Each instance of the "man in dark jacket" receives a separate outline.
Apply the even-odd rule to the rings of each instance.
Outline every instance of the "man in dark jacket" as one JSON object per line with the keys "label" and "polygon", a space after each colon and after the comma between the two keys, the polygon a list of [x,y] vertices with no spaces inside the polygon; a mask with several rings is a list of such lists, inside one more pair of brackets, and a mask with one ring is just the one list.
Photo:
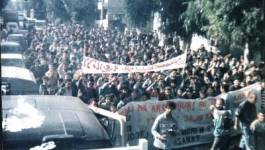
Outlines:
{"label": "man in dark jacket", "polygon": [[257,113],[255,104],[256,102],[256,94],[252,92],[249,92],[247,95],[247,100],[244,101],[240,103],[235,113],[236,118],[235,119],[235,123],[234,128],[237,130],[239,126],[239,122],[240,123],[242,134],[239,147],[243,149],[249,150],[253,150],[254,149],[253,144],[253,137],[252,133],[250,129],[250,124],[256,119]]}

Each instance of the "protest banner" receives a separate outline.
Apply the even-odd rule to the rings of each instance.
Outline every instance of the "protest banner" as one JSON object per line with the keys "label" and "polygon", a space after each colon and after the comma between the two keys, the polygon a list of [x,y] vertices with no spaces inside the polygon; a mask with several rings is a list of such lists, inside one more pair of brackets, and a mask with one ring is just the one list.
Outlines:
{"label": "protest banner", "polygon": [[151,65],[142,66],[138,66],[122,65],[109,63],[97,60],[93,58],[87,57],[84,58],[82,65],[82,72],[85,73],[124,73],[141,72],[160,71],[167,70],[171,69],[184,68],[186,64],[186,55],[185,53],[176,57],[163,62],[158,63]]}
{"label": "protest banner", "polygon": [[[173,111],[173,115],[178,122],[180,130],[179,134],[177,134],[174,142],[175,148],[178,148],[196,145],[199,144],[209,143],[213,141],[213,137],[212,133],[213,125],[212,121],[210,117],[210,113],[209,109],[210,105],[214,103],[215,98],[211,97],[202,100],[190,99],[177,99],[169,100],[175,102],[176,106],[176,110]],[[127,141],[131,144],[136,144],[138,138],[144,138],[148,139],[149,143],[149,147],[151,148],[153,143],[153,137],[151,133],[151,128],[156,117],[160,114],[164,112],[165,108],[166,101],[149,100],[142,102],[131,102],[126,105],[119,110],[119,114],[126,115],[127,137]],[[260,109],[260,104],[261,98],[260,93],[261,89],[260,84],[257,83],[250,86],[241,89],[236,91],[229,92],[232,101],[233,111],[237,107],[239,103],[246,99],[245,95],[246,91],[254,91],[257,95],[257,108]]]}

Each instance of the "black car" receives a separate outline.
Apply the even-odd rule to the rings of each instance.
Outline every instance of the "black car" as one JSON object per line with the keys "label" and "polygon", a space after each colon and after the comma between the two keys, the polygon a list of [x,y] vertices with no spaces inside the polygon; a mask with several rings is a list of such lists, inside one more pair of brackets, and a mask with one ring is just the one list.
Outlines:
{"label": "black car", "polygon": [[3,120],[2,124],[3,134],[3,149],[28,149],[42,146],[49,146],[55,149],[80,149],[103,148],[111,147],[110,139],[107,133],[90,109],[78,98],[67,96],[22,95],[18,95],[16,96],[2,96],[2,116]]}

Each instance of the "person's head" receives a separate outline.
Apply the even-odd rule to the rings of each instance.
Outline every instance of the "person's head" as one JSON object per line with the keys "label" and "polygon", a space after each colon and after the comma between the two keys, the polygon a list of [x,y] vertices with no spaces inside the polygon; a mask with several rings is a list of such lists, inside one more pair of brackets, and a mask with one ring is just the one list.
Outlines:
{"label": "person's head", "polygon": [[171,115],[172,111],[176,108],[176,104],[175,103],[171,101],[167,101],[166,104],[165,108],[165,112],[167,116]]}
{"label": "person's head", "polygon": [[66,62],[65,61],[62,65],[64,71],[67,71],[68,69],[68,65],[70,65]]}
{"label": "person's head", "polygon": [[107,95],[105,99],[106,104],[110,104],[111,102],[111,96],[109,95]]}
{"label": "person's head", "polygon": [[177,95],[180,96],[183,94],[183,91],[180,89],[177,90]]}
{"label": "person's head", "polygon": [[220,89],[221,92],[224,93],[228,92],[229,87],[228,86],[227,84],[221,84]]}
{"label": "person's head", "polygon": [[117,111],[117,107],[116,109],[115,105],[111,104],[110,107],[110,111],[114,113]]}
{"label": "person's head", "polygon": [[233,81],[233,85],[236,87],[239,87],[240,85],[240,83],[238,79],[237,79]]}
{"label": "person's head", "polygon": [[150,96],[151,95],[153,97],[158,97],[159,95],[159,88],[152,88]]}
{"label": "person's head", "polygon": [[173,79],[175,79],[177,75],[176,71],[172,71],[170,74],[170,78]]}
{"label": "person's head", "polygon": [[165,94],[166,96],[170,96],[171,94],[171,88],[170,87],[166,87],[165,90]]}
{"label": "person's head", "polygon": [[48,78],[47,76],[43,76],[42,79],[43,84],[47,84],[49,79]]}
{"label": "person's head", "polygon": [[135,90],[133,90],[131,94],[131,98],[134,100],[136,100],[138,96],[138,92]]}
{"label": "person's head", "polygon": [[253,92],[248,92],[247,95],[247,99],[249,102],[254,104],[255,102],[256,104],[256,98],[257,98],[255,93]]}
{"label": "person's head", "polygon": [[67,88],[71,88],[71,79],[67,79],[66,81],[65,79],[65,87]]}
{"label": "person's head", "polygon": [[265,114],[264,113],[265,111],[262,112],[262,111],[258,113],[257,118],[259,121],[264,122],[265,122]]}
{"label": "person's head", "polygon": [[224,99],[220,98],[217,98],[215,102],[215,106],[218,110],[222,110],[224,106],[225,102],[224,103]]}

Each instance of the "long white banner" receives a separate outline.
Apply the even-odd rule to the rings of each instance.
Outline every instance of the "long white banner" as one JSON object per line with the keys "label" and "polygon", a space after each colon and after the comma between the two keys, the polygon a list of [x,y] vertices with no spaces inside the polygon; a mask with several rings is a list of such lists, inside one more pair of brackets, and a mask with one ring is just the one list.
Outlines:
{"label": "long white banner", "polygon": [[176,57],[163,62],[157,63],[152,65],[140,66],[121,65],[110,63],[105,62],[97,60],[93,58],[87,57],[84,58],[82,65],[82,72],[85,73],[122,73],[141,72],[160,71],[174,69],[180,68],[184,68],[186,64],[186,53],[183,54]]}
{"label": "long white banner", "polygon": [[[214,98],[207,98],[203,100],[189,99],[176,99],[170,100],[175,102],[176,106],[176,110],[174,110],[173,115],[177,120],[180,127],[180,134],[176,136],[174,143],[175,144],[175,148],[179,148],[189,146],[206,143],[209,143],[213,141],[212,129],[213,125],[210,115],[209,108],[212,103],[214,103]],[[160,114],[164,112],[166,101],[158,101],[151,100],[143,102],[131,102],[126,105],[119,110],[119,113],[126,116],[127,136],[127,141],[132,144],[136,144],[138,138],[144,138],[148,139],[149,143],[149,148],[152,148],[153,141],[153,137],[151,133],[151,128],[154,121],[156,117]],[[246,99],[245,94],[246,91],[254,91],[257,95],[257,105],[258,111],[260,107],[261,97],[260,93],[261,89],[260,85],[257,83],[239,90],[228,93],[230,97],[229,100],[231,104],[232,110],[233,110],[237,107],[239,103]]]}

